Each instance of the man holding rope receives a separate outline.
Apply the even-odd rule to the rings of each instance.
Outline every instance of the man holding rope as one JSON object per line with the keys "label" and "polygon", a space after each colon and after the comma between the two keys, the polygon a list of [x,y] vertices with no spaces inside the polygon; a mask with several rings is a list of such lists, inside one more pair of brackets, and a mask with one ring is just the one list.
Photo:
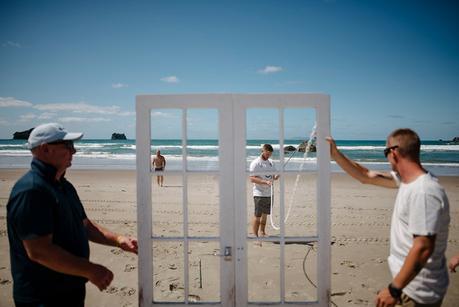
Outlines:
{"label": "man holding rope", "polygon": [[[257,238],[261,233],[261,236],[266,236],[266,233],[265,229],[268,215],[271,214],[271,201],[273,180],[277,180],[280,175],[264,174],[256,175],[250,176],[250,180],[253,184],[253,193],[255,209],[254,212],[254,216],[252,225],[254,234]],[[276,170],[274,164],[269,158],[272,156],[273,148],[270,144],[264,144],[262,148],[262,154],[250,164],[250,172],[275,172]]]}

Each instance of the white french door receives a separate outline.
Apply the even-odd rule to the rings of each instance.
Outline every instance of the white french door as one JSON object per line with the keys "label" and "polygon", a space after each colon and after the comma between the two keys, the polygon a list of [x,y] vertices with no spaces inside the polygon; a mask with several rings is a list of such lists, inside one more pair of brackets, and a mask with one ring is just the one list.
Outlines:
{"label": "white french door", "polygon": [[[328,306],[330,290],[330,164],[329,147],[325,140],[330,128],[329,96],[321,94],[186,94],[182,95],[142,95],[136,97],[136,127],[138,238],[139,242],[139,306],[201,304],[213,306],[284,305]],[[278,166],[276,172],[281,177],[276,187],[276,214],[279,231],[258,240],[264,246],[260,247],[251,233],[250,220],[253,209],[250,187],[248,183],[249,145],[251,115],[264,113],[266,109],[276,115],[277,135],[271,137],[278,146],[275,159]],[[285,122],[286,114],[301,115],[302,110],[312,110],[317,128],[317,152],[312,169],[294,168],[284,152],[286,129],[291,123]],[[181,139],[178,144],[171,144],[177,161],[174,167],[169,167],[162,173],[167,181],[175,180],[173,185],[163,189],[156,186],[156,175],[151,166],[151,157],[155,144],[155,131],[165,128],[158,126],[154,114],[163,114],[165,110],[173,110]],[[194,120],[190,115],[200,111],[215,114],[215,128],[218,132],[216,161],[211,165],[193,160],[193,140],[189,136]],[[311,265],[318,289],[311,287],[298,277],[298,260],[291,256],[303,253],[302,249],[306,244],[313,245],[318,254]],[[292,226],[285,219],[287,208],[286,193],[295,196],[297,184],[309,200],[307,206],[297,199]],[[214,212],[219,212],[205,232],[199,228],[200,223],[208,223]],[[198,190],[213,188],[208,198],[193,194]],[[290,187],[296,175],[295,190]],[[310,229],[303,225],[314,225]],[[303,176],[303,183],[297,179]]]}

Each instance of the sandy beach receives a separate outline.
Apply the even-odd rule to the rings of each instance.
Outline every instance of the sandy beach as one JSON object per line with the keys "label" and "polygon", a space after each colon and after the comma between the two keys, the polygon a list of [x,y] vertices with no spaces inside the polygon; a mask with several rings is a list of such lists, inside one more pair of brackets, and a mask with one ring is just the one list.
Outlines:
{"label": "sandy beach", "polygon": [[[343,174],[332,174],[332,189],[331,229],[332,237],[332,300],[338,306],[372,306],[376,291],[386,286],[391,279],[387,264],[390,221],[396,190],[391,190],[362,185]],[[136,236],[136,176],[134,171],[124,170],[111,171],[70,169],[66,175],[78,191],[89,218],[116,232]],[[105,265],[114,272],[115,277],[110,287],[101,293],[93,284],[87,284],[86,306],[137,306],[137,283],[138,265],[136,256],[114,248],[91,244],[91,260]],[[189,235],[194,236],[219,236],[218,182],[216,177],[198,174],[189,177]],[[189,260],[190,300],[217,300],[219,296],[219,248],[217,242],[207,241],[190,243]],[[248,241],[249,273],[249,300],[279,300],[279,245],[265,242],[260,247]],[[154,265],[154,295],[158,300],[183,301],[183,246],[177,243],[165,242],[153,245]],[[300,244],[290,244],[285,247],[285,274],[286,299],[291,300],[315,299],[315,288],[303,273],[303,263],[309,279],[316,281],[315,248]],[[285,203],[289,205],[290,197],[294,194],[292,211],[286,225],[286,235],[312,235],[316,232],[315,179],[314,175],[303,175],[300,180],[300,188],[293,194],[295,176],[285,177],[286,196]],[[165,187],[159,189],[153,181],[154,211],[153,235],[176,236],[183,234],[181,197],[182,183],[180,177],[166,176]],[[13,306],[8,242],[6,227],[6,205],[12,185],[27,170],[23,169],[1,169],[0,174],[0,306]],[[440,181],[449,195],[451,220],[447,254],[448,258],[459,251],[459,177],[441,177]],[[450,285],[443,306],[456,306],[459,299],[459,273],[450,274]],[[248,183],[247,204],[247,215],[249,223],[253,208],[250,187]],[[267,228],[269,235],[279,235],[269,224]],[[280,223],[275,209],[273,217],[275,222]],[[199,279],[199,263],[201,263],[202,280]],[[247,224],[248,233],[251,227]]]}

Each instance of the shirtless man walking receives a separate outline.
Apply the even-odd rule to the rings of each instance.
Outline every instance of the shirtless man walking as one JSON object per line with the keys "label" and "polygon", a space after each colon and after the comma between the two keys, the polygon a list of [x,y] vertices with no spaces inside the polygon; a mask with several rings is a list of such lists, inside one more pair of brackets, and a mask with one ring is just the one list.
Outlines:
{"label": "shirtless man walking", "polygon": [[[164,156],[162,156],[160,150],[157,150],[156,154],[153,159],[152,164],[154,168],[155,171],[164,171],[166,164],[166,160]],[[163,187],[163,184],[164,178],[162,174],[161,175],[157,175],[157,185]]]}

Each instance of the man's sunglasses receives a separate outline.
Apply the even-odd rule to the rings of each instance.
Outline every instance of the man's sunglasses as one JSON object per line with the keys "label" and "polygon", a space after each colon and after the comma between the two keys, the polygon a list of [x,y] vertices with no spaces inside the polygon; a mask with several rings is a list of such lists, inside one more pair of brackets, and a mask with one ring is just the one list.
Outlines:
{"label": "man's sunglasses", "polygon": [[387,159],[387,157],[391,150],[395,149],[399,147],[400,146],[396,145],[394,146],[388,147],[384,149],[384,155]]}
{"label": "man's sunglasses", "polygon": [[57,141],[48,143],[48,145],[63,145],[68,149],[74,149],[74,142],[70,140],[63,140],[65,141],[60,140],[62,141]]}

